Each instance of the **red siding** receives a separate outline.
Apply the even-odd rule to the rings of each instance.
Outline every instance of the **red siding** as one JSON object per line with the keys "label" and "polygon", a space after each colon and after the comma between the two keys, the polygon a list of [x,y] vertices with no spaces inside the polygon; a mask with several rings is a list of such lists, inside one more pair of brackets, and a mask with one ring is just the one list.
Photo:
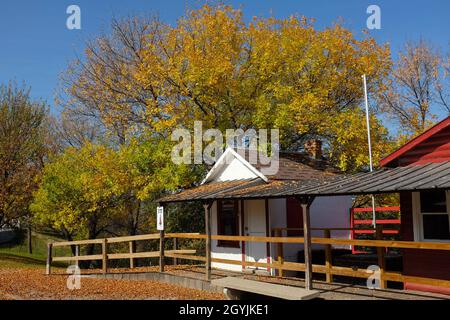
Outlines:
{"label": "red siding", "polygon": [[[380,165],[384,167],[395,167],[418,162],[416,161],[421,161],[421,163],[436,162],[441,162],[449,159],[450,157],[448,146],[444,146],[450,141],[450,116],[445,119],[408,142],[381,160]],[[402,160],[405,162],[402,164]]]}
{"label": "red siding", "polygon": [[[450,252],[447,251],[412,249],[403,249],[403,275],[422,277],[450,280]],[[412,201],[412,192],[402,192],[400,195],[401,217],[401,232],[402,240],[409,241],[414,241],[413,226]],[[435,292],[450,294],[450,288],[437,287],[426,285],[422,285],[410,283],[405,283],[405,289]]]}
{"label": "red siding", "polygon": [[[287,204],[286,202],[287,207],[286,212],[287,228],[303,228],[303,222],[302,209],[300,203],[293,197],[289,197],[291,198],[287,198]],[[302,232],[300,231],[293,231],[293,230],[287,232],[288,236],[302,236]]]}
{"label": "red siding", "polygon": [[[381,161],[380,165],[392,167],[431,163],[437,163],[446,161],[450,161],[450,117],[448,117],[425,132],[404,145]],[[403,272],[405,275],[450,280],[450,251],[425,250],[411,249],[403,249]],[[400,192],[401,221],[401,234],[402,240],[409,241],[414,241],[413,211],[412,208],[412,192]],[[436,287],[425,285],[406,283],[404,288],[408,289],[438,292],[450,294],[450,288]]]}
{"label": "red siding", "polygon": [[426,140],[416,146],[402,155],[397,159],[398,163],[397,162],[398,166],[405,166],[411,164],[420,164],[442,162],[446,161],[450,161],[450,126],[440,132],[435,134]]}

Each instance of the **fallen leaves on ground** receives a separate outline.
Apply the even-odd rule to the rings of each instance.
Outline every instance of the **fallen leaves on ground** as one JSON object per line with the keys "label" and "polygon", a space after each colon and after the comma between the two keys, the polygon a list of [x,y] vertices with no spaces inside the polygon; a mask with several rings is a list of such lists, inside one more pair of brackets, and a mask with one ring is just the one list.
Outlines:
{"label": "fallen leaves on ground", "polygon": [[161,300],[184,299],[194,300],[203,299],[224,299],[223,295],[199,290],[192,289],[156,281],[146,280],[127,280],[105,279],[81,278],[81,288],[77,290],[71,290],[67,289],[67,281],[68,275],[58,274],[47,276],[44,274],[42,269],[0,269],[0,299],[16,300],[17,299],[53,299],[57,300],[68,299],[97,299],[101,300],[118,299],[124,300],[133,299],[163,299]]}

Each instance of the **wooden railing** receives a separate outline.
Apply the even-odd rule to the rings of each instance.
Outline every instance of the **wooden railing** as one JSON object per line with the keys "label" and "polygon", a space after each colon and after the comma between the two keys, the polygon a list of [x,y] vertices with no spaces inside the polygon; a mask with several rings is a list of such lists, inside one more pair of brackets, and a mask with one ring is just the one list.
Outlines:
{"label": "wooden railing", "polygon": [[[160,240],[160,234],[147,234],[143,235],[97,239],[57,242],[48,242],[47,255],[46,274],[51,274],[51,265],[53,261],[74,262],[78,265],[78,261],[89,261],[102,260],[102,269],[103,273],[108,273],[108,260],[129,259],[130,263],[130,268],[134,268],[135,264],[135,259],[142,258],[154,258],[158,257],[163,258],[172,254],[195,254],[197,250],[177,250],[175,241],[175,249],[167,251],[157,251],[135,252],[135,241],[154,240]],[[66,246],[75,246],[75,256],[61,256],[57,257],[53,255],[53,248],[58,247],[63,247]],[[129,252],[125,253],[108,253],[108,244],[122,243],[127,241],[129,245]],[[80,255],[80,245],[101,245],[101,253],[92,255]]]}
{"label": "wooden railing", "polygon": [[[281,254],[276,261],[266,263],[216,258],[210,258],[209,262],[207,257],[196,255],[196,250],[186,249],[180,249],[176,248],[177,239],[207,239],[207,235],[195,233],[161,233],[126,237],[99,239],[48,243],[47,274],[50,274],[52,261],[102,260],[103,272],[108,273],[108,261],[114,259],[130,259],[131,266],[133,259],[160,257],[160,261],[164,261],[165,257],[173,258],[175,263],[179,259],[203,262],[207,265],[212,262],[236,265],[271,268],[288,271],[305,271],[305,263],[285,262]],[[327,283],[332,281],[334,275],[362,278],[368,278],[371,274],[367,270],[336,266],[332,265],[331,245],[354,245],[377,248],[378,264],[380,271],[381,288],[386,288],[386,281],[406,282],[446,287],[450,287],[450,280],[435,279],[402,275],[402,273],[385,270],[385,248],[435,250],[450,250],[450,243],[439,243],[404,241],[339,239],[330,237],[330,232],[337,229],[324,229],[325,236],[321,238],[314,237],[310,240],[314,244],[320,244],[325,246],[325,265],[312,265],[313,273],[325,274]],[[275,236],[271,237],[253,236],[235,236],[211,235],[212,240],[273,243],[282,244],[288,243],[293,244],[301,244],[305,241],[303,237],[289,237]],[[101,254],[80,256],[62,257],[52,257],[52,248],[64,246],[77,246],[76,252],[80,253],[79,246],[93,244],[102,246]],[[165,250],[160,246],[159,251],[145,252],[133,252],[133,242],[135,241],[159,239],[162,244],[161,236],[165,239],[174,239],[175,250]],[[130,253],[108,253],[108,243],[129,242]],[[164,263],[160,264],[160,271],[164,273]]]}

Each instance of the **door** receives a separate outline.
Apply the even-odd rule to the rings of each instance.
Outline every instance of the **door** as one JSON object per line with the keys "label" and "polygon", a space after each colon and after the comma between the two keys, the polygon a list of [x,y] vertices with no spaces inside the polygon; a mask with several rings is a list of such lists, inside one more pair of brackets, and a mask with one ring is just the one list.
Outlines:
{"label": "door", "polygon": [[[248,200],[244,202],[245,232],[246,236],[257,236],[266,237],[266,209],[264,200]],[[246,262],[254,262],[267,263],[267,247],[266,243],[262,242],[246,242]],[[251,270],[258,269],[262,269],[266,270],[266,267],[260,267],[246,266],[246,268]]]}

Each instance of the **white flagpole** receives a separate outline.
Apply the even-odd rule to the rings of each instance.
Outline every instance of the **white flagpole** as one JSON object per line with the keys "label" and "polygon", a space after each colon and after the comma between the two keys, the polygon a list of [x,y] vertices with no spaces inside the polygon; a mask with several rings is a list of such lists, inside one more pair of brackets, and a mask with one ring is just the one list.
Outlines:
{"label": "white flagpole", "polygon": [[[373,170],[372,151],[371,141],[370,126],[369,112],[368,101],[367,87],[366,80],[366,76],[365,73],[362,77],[364,86],[365,102],[366,122],[367,128],[368,144],[369,154],[370,172],[374,171]],[[375,228],[376,224],[376,219],[375,204],[375,200],[373,194],[372,197],[372,223]]]}

